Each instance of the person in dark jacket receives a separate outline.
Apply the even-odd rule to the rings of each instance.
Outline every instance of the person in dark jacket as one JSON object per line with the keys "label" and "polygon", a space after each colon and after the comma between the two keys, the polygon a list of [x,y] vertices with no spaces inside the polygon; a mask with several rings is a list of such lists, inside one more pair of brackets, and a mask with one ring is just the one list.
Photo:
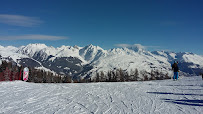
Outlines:
{"label": "person in dark jacket", "polygon": [[178,62],[175,61],[173,65],[172,66],[173,72],[174,70],[174,75],[173,79],[176,80],[178,80],[178,73],[179,71]]}
{"label": "person in dark jacket", "polygon": [[202,74],[202,81],[203,79],[203,72]]}

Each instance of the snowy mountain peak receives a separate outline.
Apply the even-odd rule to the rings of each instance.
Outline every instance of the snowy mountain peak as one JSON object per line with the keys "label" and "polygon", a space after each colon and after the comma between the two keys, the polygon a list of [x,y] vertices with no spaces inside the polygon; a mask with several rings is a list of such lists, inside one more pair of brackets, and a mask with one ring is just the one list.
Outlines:
{"label": "snowy mountain peak", "polygon": [[88,45],[82,48],[82,49],[87,50],[93,52],[95,52],[95,54],[98,50],[105,51],[105,50],[98,46],[95,46],[91,44],[89,45]]}
{"label": "snowy mountain peak", "polygon": [[88,45],[83,48],[90,49],[96,49],[98,47],[91,44]]}
{"label": "snowy mountain peak", "polygon": [[127,44],[118,44],[115,46],[123,48],[127,48],[136,52],[142,53],[140,52],[145,52],[145,49],[146,47],[140,44],[135,44],[131,45]]}
{"label": "snowy mountain peak", "polygon": [[91,44],[89,44],[88,47],[95,47]]}
{"label": "snowy mountain peak", "polygon": [[72,46],[76,49],[80,49],[80,47],[76,45]]}
{"label": "snowy mountain peak", "polygon": [[71,48],[71,46],[67,46],[63,45],[62,46],[57,48],[57,49],[62,50],[67,50]]}
{"label": "snowy mountain peak", "polygon": [[26,46],[21,46],[17,52],[21,54],[22,54],[29,55],[27,56],[33,57],[35,53],[41,51],[41,50],[46,48],[48,47],[44,44],[41,44],[37,43],[35,44],[29,44]]}
{"label": "snowy mountain peak", "polygon": [[83,57],[86,61],[91,62],[97,60],[102,56],[105,56],[107,52],[100,47],[98,46],[93,46],[91,43],[90,45],[83,47],[85,48],[80,49],[79,53],[81,57]]}
{"label": "snowy mountain peak", "polygon": [[34,44],[29,44],[25,47],[35,48],[42,49],[48,47],[44,44],[36,43]]}
{"label": "snowy mountain peak", "polygon": [[[153,51],[155,52],[151,52],[154,54],[166,57],[169,56],[163,51]],[[175,59],[175,56],[174,57]]]}

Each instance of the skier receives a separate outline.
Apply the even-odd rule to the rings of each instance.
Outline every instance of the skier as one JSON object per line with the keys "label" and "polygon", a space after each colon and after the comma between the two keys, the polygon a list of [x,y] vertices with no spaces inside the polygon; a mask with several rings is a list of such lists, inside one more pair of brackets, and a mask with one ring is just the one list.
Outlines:
{"label": "skier", "polygon": [[178,62],[174,61],[174,64],[172,66],[173,72],[174,70],[174,75],[173,80],[175,80],[173,81],[178,80],[178,73],[179,71]]}

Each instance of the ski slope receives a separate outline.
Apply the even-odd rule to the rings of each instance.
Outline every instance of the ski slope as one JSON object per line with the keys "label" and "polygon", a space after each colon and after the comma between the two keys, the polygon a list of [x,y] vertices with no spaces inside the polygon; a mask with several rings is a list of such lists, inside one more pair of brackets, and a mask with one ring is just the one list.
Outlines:
{"label": "ski slope", "polygon": [[32,114],[40,114],[44,113],[51,114],[63,114],[61,113],[70,114],[134,114],[201,114],[203,111],[203,81],[199,75],[194,77],[183,77],[177,81],[167,80],[163,80],[139,82],[107,83],[108,82],[100,83],[77,83],[55,84],[43,84],[29,83],[20,81],[8,82],[0,82],[0,114],[4,113],[7,114],[17,114],[21,113]]}

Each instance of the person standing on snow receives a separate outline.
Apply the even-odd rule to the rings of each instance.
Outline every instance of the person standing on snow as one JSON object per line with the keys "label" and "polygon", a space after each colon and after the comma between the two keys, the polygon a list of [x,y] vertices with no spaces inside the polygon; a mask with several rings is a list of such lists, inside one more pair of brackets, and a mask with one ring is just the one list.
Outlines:
{"label": "person standing on snow", "polygon": [[174,75],[173,79],[176,80],[178,80],[178,73],[179,71],[178,62],[174,61],[174,64],[172,66],[173,72],[174,70]]}

